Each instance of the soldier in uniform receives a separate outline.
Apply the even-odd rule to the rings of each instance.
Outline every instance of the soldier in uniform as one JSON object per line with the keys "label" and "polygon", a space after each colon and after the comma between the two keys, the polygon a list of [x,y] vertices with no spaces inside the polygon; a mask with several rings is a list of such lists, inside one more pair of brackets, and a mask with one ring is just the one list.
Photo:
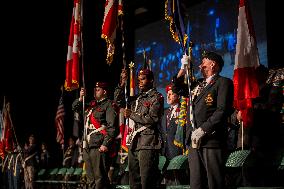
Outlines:
{"label": "soldier in uniform", "polygon": [[30,135],[29,138],[29,144],[25,144],[23,151],[24,155],[23,165],[24,171],[24,176],[25,188],[28,189],[32,189],[36,186],[34,186],[34,182],[37,170],[38,164],[38,149],[36,144],[34,135]]}
{"label": "soldier in uniform", "polygon": [[[193,114],[194,128],[187,126],[186,142],[190,145],[189,152],[190,185],[190,188],[195,189],[201,189],[205,188],[214,189],[224,189],[225,156],[228,124],[227,123],[228,117],[233,113],[233,83],[231,79],[223,77],[219,75],[224,64],[223,58],[214,52],[208,52],[203,55],[201,65],[199,65],[200,70],[204,78],[202,82],[192,91],[192,102]],[[181,59],[182,65],[180,72],[184,72],[185,66],[189,61],[189,57],[186,55]]]}
{"label": "soldier in uniform", "polygon": [[51,157],[47,147],[47,144],[43,142],[41,145],[41,149],[39,163],[39,167],[42,169],[46,169],[50,168],[51,164]]}
{"label": "soldier in uniform", "polygon": [[[159,129],[163,113],[163,106],[164,98],[153,86],[154,79],[153,72],[148,69],[143,69],[139,71],[138,78],[139,94],[131,100],[131,108],[126,108],[124,112],[125,117],[134,123],[132,130],[128,138],[129,148],[128,153],[129,175],[129,183],[131,189],[143,189],[156,188],[159,173],[158,170],[159,155],[161,148],[161,136]],[[117,88],[114,97],[123,96],[117,94],[123,94],[124,90],[121,88]],[[127,73],[123,70],[121,74],[124,75]],[[125,79],[128,77],[120,77]],[[125,80],[120,82],[125,83]]]}
{"label": "soldier in uniform", "polygon": [[170,160],[174,158],[175,156],[182,155],[183,151],[183,149],[175,145],[174,142],[176,132],[178,123],[178,120],[180,108],[180,103],[179,98],[180,98],[177,91],[177,87],[173,86],[173,84],[169,84],[166,88],[167,98],[167,102],[170,106],[169,108],[165,110],[164,117],[162,124],[162,133],[164,145],[163,146],[163,153],[162,153],[166,158]]}
{"label": "soldier in uniform", "polygon": [[[85,129],[87,129],[86,141],[86,145],[83,150],[83,158],[86,165],[86,171],[88,186],[90,188],[101,189],[110,187],[110,183],[108,177],[108,173],[111,161],[111,157],[114,153],[112,150],[114,140],[117,135],[119,129],[117,125],[117,118],[118,120],[116,104],[108,98],[108,84],[103,82],[97,82],[94,90],[94,94],[95,100],[91,101],[88,108],[85,112]],[[79,99],[75,100],[73,104],[73,110],[80,113],[82,109],[83,96],[85,96],[85,90],[83,87],[80,92],[80,96]]]}
{"label": "soldier in uniform", "polygon": [[73,167],[77,167],[78,163],[79,151],[78,146],[76,145],[74,140],[73,137],[70,137],[68,141],[68,146],[64,154],[63,165],[63,166],[68,168]]}

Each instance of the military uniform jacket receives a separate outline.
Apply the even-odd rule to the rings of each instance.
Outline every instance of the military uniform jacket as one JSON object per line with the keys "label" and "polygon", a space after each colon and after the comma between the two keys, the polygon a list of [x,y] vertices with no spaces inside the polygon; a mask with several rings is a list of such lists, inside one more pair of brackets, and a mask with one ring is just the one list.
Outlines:
{"label": "military uniform jacket", "polygon": [[[90,135],[90,139],[88,142],[88,147],[91,148],[95,147],[96,148],[100,147],[102,145],[106,146],[109,148],[113,142],[116,135],[117,135],[118,131],[118,126],[116,126],[118,122],[118,118],[117,114],[116,105],[114,102],[109,99],[104,99],[98,102],[92,101],[89,105],[89,106],[85,112],[86,117],[91,110],[91,112],[90,116],[97,121],[101,126],[104,125],[105,129],[99,132],[94,133]],[[81,103],[78,99],[76,100],[75,100],[72,106],[74,111],[80,112],[82,105],[82,101]],[[87,134],[91,133],[93,129],[87,128]],[[88,128],[89,123],[85,123],[85,127],[87,126]]]}
{"label": "military uniform jacket", "polygon": [[143,149],[160,149],[162,144],[161,137],[159,130],[160,125],[163,112],[163,103],[164,99],[160,93],[156,91],[157,90],[153,88],[146,92],[140,93],[134,101],[132,101],[131,108],[132,112],[130,117],[135,123],[136,130],[145,125],[146,129],[140,132],[137,137],[133,139],[130,149],[134,148],[138,150]]}
{"label": "military uniform jacket", "polygon": [[179,110],[180,106],[178,105],[176,109],[174,109],[170,116],[170,118],[166,118],[169,113],[169,108],[165,110],[164,116],[163,117],[162,128],[163,148],[162,154],[166,157],[170,159],[174,158],[175,156],[182,155],[183,153],[183,149],[175,145],[174,142],[175,137],[177,129],[179,119],[178,118],[179,114]]}
{"label": "military uniform jacket", "polygon": [[[153,88],[148,91],[141,93],[132,99],[131,100],[131,108],[132,112],[130,117],[135,123],[135,128],[136,130],[144,126],[147,127],[135,136],[129,148],[133,150],[148,149],[161,149],[162,140],[161,138],[161,134],[159,130],[163,113],[163,107],[164,99],[162,95],[154,88]],[[124,92],[121,88],[116,88],[115,97],[122,97],[125,95],[120,95]],[[124,101],[121,99],[115,99],[118,101]]]}
{"label": "military uniform jacket", "polygon": [[[233,111],[233,84],[232,80],[218,75],[215,75],[212,79],[210,83],[202,90],[200,94],[193,99],[193,115],[195,127],[197,128],[201,127],[206,133],[201,140],[201,147],[221,147],[222,145],[226,145],[226,141],[227,125],[227,119]],[[190,142],[190,132],[192,131],[192,127],[187,127],[186,141],[189,145]]]}
{"label": "military uniform jacket", "polygon": [[25,166],[36,166],[38,165],[37,160],[38,152],[37,145],[35,144],[31,144],[33,145],[29,145],[28,148],[23,150],[24,154],[24,162]]}

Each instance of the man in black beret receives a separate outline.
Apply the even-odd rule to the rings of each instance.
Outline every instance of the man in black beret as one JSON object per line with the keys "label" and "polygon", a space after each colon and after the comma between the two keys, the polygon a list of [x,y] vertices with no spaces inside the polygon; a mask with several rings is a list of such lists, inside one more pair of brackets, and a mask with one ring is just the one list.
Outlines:
{"label": "man in black beret", "polygon": [[[190,185],[191,189],[200,189],[208,187],[211,189],[224,189],[225,150],[227,137],[226,138],[227,126],[227,118],[231,115],[233,108],[233,83],[231,79],[223,77],[219,75],[224,64],[223,58],[215,52],[208,52],[203,55],[201,64],[198,66],[204,78],[200,84],[195,87],[190,95],[192,96],[193,120],[193,124],[191,127],[187,127],[186,138],[186,143],[190,146],[189,153]],[[179,75],[183,75],[190,60],[188,56],[185,54],[181,60],[182,66]]]}
{"label": "man in black beret", "polygon": [[[114,157],[115,153],[112,149],[113,149],[115,138],[118,134],[119,130],[118,125],[118,110],[116,104],[108,98],[108,93],[109,87],[106,82],[97,82],[94,89],[94,96],[95,100],[91,101],[87,107],[88,107],[85,111],[85,124],[86,134],[84,138],[85,140],[83,143],[83,158],[86,165],[86,172],[88,188],[102,189],[106,189],[110,188],[110,182],[108,176],[110,166],[112,157]],[[81,87],[80,95],[79,99],[75,100],[73,104],[73,110],[79,112],[77,113],[82,113],[83,97],[85,94],[85,89]]]}

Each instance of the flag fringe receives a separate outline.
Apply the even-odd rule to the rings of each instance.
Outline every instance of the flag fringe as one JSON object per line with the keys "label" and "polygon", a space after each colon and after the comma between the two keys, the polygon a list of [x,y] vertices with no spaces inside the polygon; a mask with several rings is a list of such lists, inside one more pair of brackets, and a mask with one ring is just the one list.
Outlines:
{"label": "flag fringe", "polygon": [[72,80],[71,86],[68,86],[67,81],[65,81],[64,87],[66,91],[71,91],[79,88],[79,82],[76,80]]}
{"label": "flag fringe", "polygon": [[168,0],[166,0],[165,5],[165,20],[168,20],[170,23],[170,27],[169,25],[170,32],[173,38],[176,42],[180,44],[180,41],[178,35],[174,30],[174,21],[172,16],[168,14]]}
{"label": "flag fringe", "polygon": [[183,143],[179,142],[175,140],[174,141],[174,145],[175,145],[180,148],[183,148],[184,147]]}
{"label": "flag fringe", "polygon": [[107,46],[107,56],[106,60],[108,65],[110,65],[112,63],[115,49],[114,44],[113,45],[107,35],[103,34],[102,33],[101,38],[102,38],[106,40]]}
{"label": "flag fringe", "polygon": [[127,152],[128,152],[128,148],[125,146],[121,146],[121,148]]}

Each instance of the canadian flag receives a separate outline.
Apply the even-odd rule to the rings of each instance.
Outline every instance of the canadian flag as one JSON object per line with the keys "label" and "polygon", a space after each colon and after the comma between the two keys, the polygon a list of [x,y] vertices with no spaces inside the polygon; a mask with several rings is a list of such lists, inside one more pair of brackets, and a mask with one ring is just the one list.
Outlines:
{"label": "canadian flag", "polygon": [[244,126],[249,126],[252,122],[252,99],[253,99],[259,96],[259,87],[256,73],[256,69],[259,65],[259,58],[255,35],[252,20],[248,6],[247,0],[240,0],[238,22],[237,39],[235,61],[234,72],[233,76],[234,88],[234,105],[237,110],[241,111]]}
{"label": "canadian flag", "polygon": [[81,14],[80,9],[80,0],[74,0],[74,2],[72,16],[70,28],[67,57],[66,67],[66,71],[65,88],[67,91],[71,91],[79,88],[79,68],[80,54],[81,46],[80,41],[81,43],[80,28],[80,18]]}

